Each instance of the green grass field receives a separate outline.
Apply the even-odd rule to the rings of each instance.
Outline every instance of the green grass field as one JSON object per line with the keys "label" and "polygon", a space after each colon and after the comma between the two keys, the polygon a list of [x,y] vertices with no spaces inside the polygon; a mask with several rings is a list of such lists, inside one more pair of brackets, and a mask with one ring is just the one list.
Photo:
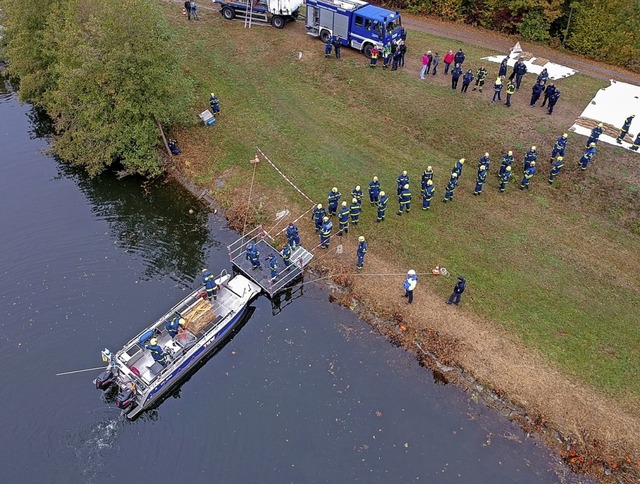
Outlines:
{"label": "green grass field", "polygon": [[[244,29],[241,22],[226,22],[216,13],[205,11],[201,22],[187,22],[177,15],[178,6],[165,6],[184,52],[184,72],[194,79],[200,102],[193,112],[205,109],[209,91],[215,91],[221,98],[223,113],[217,126],[196,136],[205,136],[210,155],[196,178],[202,183],[212,183],[216,176],[234,165],[237,174],[224,189],[250,184],[252,158],[258,145],[311,197],[326,204],[326,193],[335,185],[345,194],[357,183],[365,187],[375,174],[388,192],[395,193],[395,178],[405,168],[411,174],[415,208],[410,216],[395,217],[396,203],[390,203],[388,222],[376,226],[372,212],[366,205],[360,231],[367,235],[370,251],[388,254],[402,269],[409,265],[422,272],[440,263],[454,273],[464,274],[470,282],[466,308],[518,335],[525,344],[542,352],[563,370],[613,396],[632,402],[640,402],[640,330],[639,321],[640,241],[632,229],[637,216],[638,173],[616,172],[615,165],[623,159],[640,165],[640,157],[612,147],[603,147],[586,176],[577,173],[576,163],[585,139],[572,134],[566,169],[554,187],[547,185],[548,155],[555,138],[567,129],[604,82],[579,75],[558,82],[564,92],[555,116],[542,116],[542,110],[514,109],[490,105],[491,85],[482,96],[470,92],[465,96],[437,83],[418,80],[419,56],[425,48],[443,53],[459,44],[416,32],[409,32],[409,64],[402,73],[371,70],[362,54],[344,48],[342,61],[322,59],[323,44],[305,34],[302,24],[288,25],[281,31],[267,26]],[[522,154],[532,144],[538,145],[540,170],[533,179],[531,192],[518,191]],[[518,179],[501,195],[495,177],[503,150],[512,149],[516,153]],[[433,166],[437,190],[431,213],[419,210],[419,176],[428,164]],[[258,170],[257,181],[266,189],[284,193],[305,209],[304,201],[263,163]],[[453,204],[440,203],[453,162],[462,156],[468,159]],[[491,174],[482,197],[472,196],[477,160],[486,150],[492,154]],[[465,45],[469,65],[476,70],[479,58],[493,52]],[[532,80],[527,78],[525,92],[516,94],[514,103],[526,105]],[[444,297],[451,289],[450,281],[442,281],[433,288]],[[494,64],[489,79],[498,69]]]}

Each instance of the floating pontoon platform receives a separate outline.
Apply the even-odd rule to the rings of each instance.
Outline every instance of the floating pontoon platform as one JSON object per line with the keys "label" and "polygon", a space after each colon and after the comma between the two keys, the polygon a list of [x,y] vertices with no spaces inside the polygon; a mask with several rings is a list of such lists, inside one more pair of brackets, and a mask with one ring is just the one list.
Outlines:
{"label": "floating pontoon platform", "polygon": [[[313,255],[302,246],[297,246],[290,258],[291,264],[286,268],[280,252],[266,240],[271,237],[260,225],[253,230],[227,246],[231,263],[235,268],[261,287],[264,292],[271,298],[302,276],[304,267],[312,260]],[[250,243],[255,244],[259,252],[261,267],[254,269],[250,261],[246,259],[246,246]],[[278,259],[278,274],[276,278],[272,279],[267,257],[271,253]]]}

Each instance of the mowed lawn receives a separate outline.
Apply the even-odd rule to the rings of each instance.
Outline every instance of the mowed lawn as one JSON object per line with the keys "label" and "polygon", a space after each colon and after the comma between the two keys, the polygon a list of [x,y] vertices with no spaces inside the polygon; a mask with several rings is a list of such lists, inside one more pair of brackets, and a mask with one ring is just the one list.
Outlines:
{"label": "mowed lawn", "polygon": [[[483,94],[454,92],[439,82],[418,80],[419,56],[427,47],[442,54],[449,48],[456,50],[459,44],[410,31],[408,64],[402,72],[372,71],[363,55],[343,47],[343,60],[324,60],[320,41],[305,34],[303,23],[289,24],[282,30],[260,26],[245,30],[241,22],[226,22],[216,13],[204,10],[201,22],[188,22],[177,15],[178,6],[164,5],[184,54],[184,74],[194,79],[200,101],[193,113],[206,109],[209,92],[214,91],[221,97],[222,115],[214,128],[193,127],[194,137],[208,145],[207,163],[198,167],[197,180],[212,185],[216,176],[233,166],[236,174],[225,186],[222,195],[250,183],[252,166],[248,163],[257,145],[312,198],[325,204],[327,192],[335,185],[346,195],[356,183],[364,188],[375,174],[391,197],[387,222],[375,225],[373,212],[365,202],[362,222],[356,234],[366,234],[370,250],[396,261],[399,272],[411,267],[422,273],[441,263],[454,274],[464,274],[470,283],[463,311],[472,311],[518,335],[524,343],[544,353],[562,369],[611,395],[630,401],[640,402],[640,291],[640,242],[631,230],[618,222],[633,206],[627,202],[637,196],[637,173],[618,175],[614,168],[619,160],[635,160],[640,167],[640,157],[613,147],[602,147],[594,166],[585,174],[577,173],[577,162],[586,138],[571,134],[566,170],[552,188],[547,184],[549,151],[556,137],[566,130],[599,88],[607,83],[579,75],[557,82],[564,92],[554,116],[546,116],[541,108],[507,108],[490,104],[492,78],[498,65],[490,65],[490,80]],[[257,180],[264,189],[286,195],[304,211],[309,205],[263,162],[257,170]],[[405,168],[411,176],[414,205],[410,216],[396,217],[395,178]],[[522,154],[532,144],[538,145],[540,171],[535,175],[530,192],[519,191]],[[496,175],[503,150],[515,150],[517,179],[505,193],[498,193]],[[431,212],[420,211],[419,178],[426,165],[433,165],[437,191]],[[462,156],[468,159],[453,204],[440,202],[453,162]],[[474,197],[476,162],[485,150],[492,154],[491,172],[482,197]],[[452,278],[423,281],[445,299],[453,285]],[[482,56],[493,52],[464,45],[473,72]],[[527,76],[523,90],[513,101],[527,106],[533,76]],[[388,283],[383,279],[370,278],[384,292]]]}

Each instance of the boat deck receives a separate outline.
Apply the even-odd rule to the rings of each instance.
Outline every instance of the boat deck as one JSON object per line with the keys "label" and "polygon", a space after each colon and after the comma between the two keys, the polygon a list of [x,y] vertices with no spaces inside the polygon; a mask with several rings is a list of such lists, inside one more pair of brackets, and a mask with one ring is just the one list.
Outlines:
{"label": "boat deck", "polygon": [[[304,268],[314,256],[302,246],[298,246],[292,253],[289,267],[285,267],[284,261],[279,251],[266,241],[264,232],[261,226],[228,246],[231,261],[234,267],[262,288],[265,293],[271,298],[290,285],[297,279],[302,276]],[[260,256],[261,267],[254,269],[247,258],[245,250],[246,246],[250,242],[257,246]],[[278,260],[278,275],[274,280],[271,276],[271,271],[266,259],[269,254],[273,254]]]}

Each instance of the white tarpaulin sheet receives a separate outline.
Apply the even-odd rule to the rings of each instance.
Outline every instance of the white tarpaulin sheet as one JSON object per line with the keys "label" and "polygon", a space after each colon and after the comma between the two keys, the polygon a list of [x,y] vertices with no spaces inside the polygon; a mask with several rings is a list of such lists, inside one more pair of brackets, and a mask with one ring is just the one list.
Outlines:
{"label": "white tarpaulin sheet", "polygon": [[[636,116],[632,122],[629,133],[635,140],[636,134],[640,132],[640,86],[630,84],[614,80],[610,80],[611,85],[598,91],[593,99],[581,114],[581,118],[588,118],[617,127],[619,130],[623,125],[625,119],[632,115]],[[625,141],[620,145],[616,143],[616,138],[603,133],[599,139],[604,142],[629,149],[632,145]],[[583,127],[576,123],[570,129],[575,132],[586,136],[590,135],[591,129]]]}
{"label": "white tarpaulin sheet", "polygon": [[[536,59],[535,57],[529,60],[525,60],[524,62],[527,67],[528,72],[538,74],[545,68],[548,70],[550,80],[555,80],[571,76],[576,73],[576,71],[565,66],[549,62],[543,65],[538,65],[533,63]],[[511,68],[520,56],[522,52],[514,50],[509,55],[508,64]],[[493,56],[482,58],[492,62],[501,63],[505,56],[503,55],[499,55],[497,56]]]}

